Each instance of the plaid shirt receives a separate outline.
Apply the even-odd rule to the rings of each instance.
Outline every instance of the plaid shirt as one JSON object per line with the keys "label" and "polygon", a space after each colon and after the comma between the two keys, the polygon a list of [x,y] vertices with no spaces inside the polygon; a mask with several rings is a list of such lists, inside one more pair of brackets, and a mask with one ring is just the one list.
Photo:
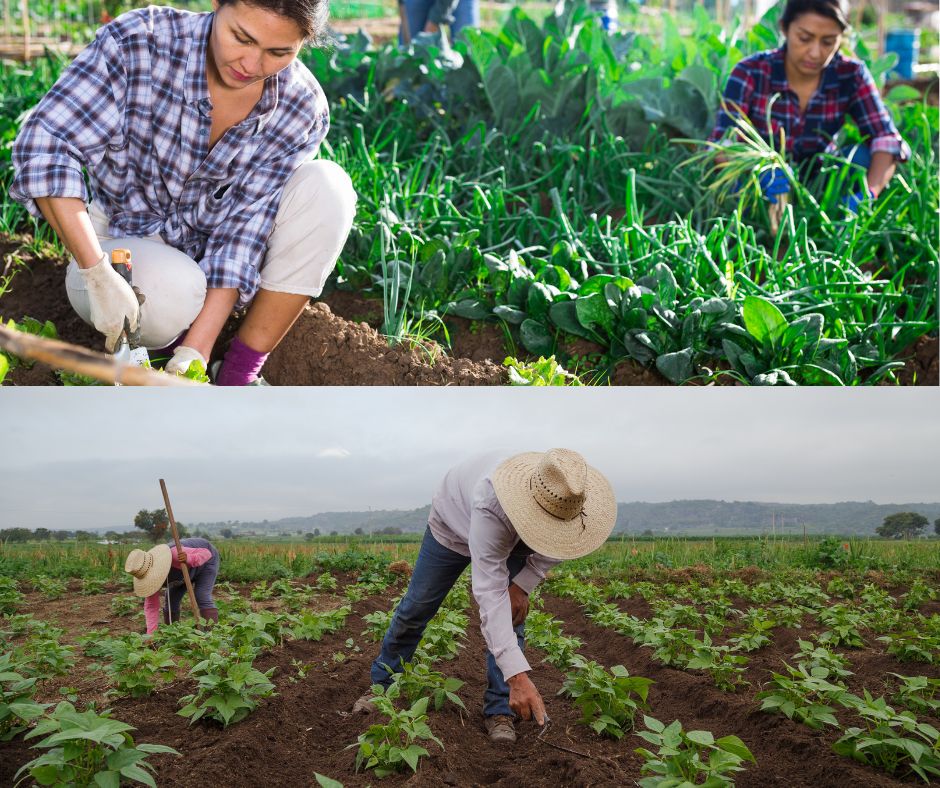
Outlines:
{"label": "plaid shirt", "polygon": [[[772,138],[778,141],[781,128],[785,133],[787,153],[797,162],[820,153],[838,153],[838,147],[832,140],[843,126],[847,114],[853,119],[872,152],[885,151],[905,162],[910,156],[910,149],[900,135],[882,101],[879,92],[867,67],[862,62],[836,54],[823,73],[820,85],[809,101],[805,113],[801,113],[799,99],[789,87],[784,66],[785,47],[758,53],[742,60],[733,69],[724,91],[724,105],[731,111],[739,107],[765,139],[771,139],[767,127],[767,104],[776,96],[770,114]],[[709,139],[718,142],[734,124],[727,111],[719,109],[717,123]]]}
{"label": "plaid shirt", "polygon": [[109,235],[131,237],[157,235],[198,262],[212,288],[238,288],[242,306],[254,296],[260,284],[259,271],[278,209],[282,188],[296,167],[315,155],[329,128],[328,104],[318,82],[298,60],[264,82],[261,98],[246,119],[230,128],[209,151],[212,107],[206,73],[207,45],[215,14],[198,14],[154,6],[125,14],[99,30],[95,41],[79,54],[31,114],[14,143],[13,160],[17,172],[9,193],[40,218],[34,198],[48,196],[89,199],[81,170],[85,166],[94,198],[110,218]]}

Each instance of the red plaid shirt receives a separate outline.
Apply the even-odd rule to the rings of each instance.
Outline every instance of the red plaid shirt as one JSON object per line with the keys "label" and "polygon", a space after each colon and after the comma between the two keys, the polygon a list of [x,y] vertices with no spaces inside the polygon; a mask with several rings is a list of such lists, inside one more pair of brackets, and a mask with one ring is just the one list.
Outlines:
{"label": "red plaid shirt", "polygon": [[[880,151],[889,152],[902,162],[910,158],[910,148],[900,135],[885,107],[868,68],[860,61],[836,54],[824,71],[819,87],[810,99],[805,111],[801,113],[799,99],[789,86],[784,65],[786,46],[762,52],[743,59],[733,69],[724,91],[724,108],[719,110],[717,122],[709,140],[719,141],[734,124],[728,113],[739,107],[765,139],[779,141],[781,128],[785,134],[787,154],[797,162],[820,153],[839,153],[833,139],[843,126],[847,114],[854,120],[872,153]],[[774,98],[770,113],[771,130],[767,128],[767,107]]]}

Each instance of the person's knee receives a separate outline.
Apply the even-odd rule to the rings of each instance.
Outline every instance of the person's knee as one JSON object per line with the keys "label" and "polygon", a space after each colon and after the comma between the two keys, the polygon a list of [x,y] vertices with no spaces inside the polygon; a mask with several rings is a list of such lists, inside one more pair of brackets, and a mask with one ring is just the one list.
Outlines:
{"label": "person's knee", "polygon": [[315,216],[324,227],[335,227],[344,237],[352,223],[355,213],[357,196],[349,175],[337,163],[327,160],[318,159],[305,162],[294,172],[285,187],[285,195],[283,199],[289,201],[292,211]]}
{"label": "person's knee", "polygon": [[[152,240],[137,238],[121,238],[101,242],[106,254],[115,248],[128,248],[131,252],[134,284],[146,298],[141,308],[141,342],[147,348],[160,348],[168,345],[190,327],[204,305],[207,287],[205,275],[195,261],[174,248]],[[87,292],[74,259],[69,265],[66,276],[66,289],[69,300],[75,310],[86,322],[90,322],[90,309]]]}

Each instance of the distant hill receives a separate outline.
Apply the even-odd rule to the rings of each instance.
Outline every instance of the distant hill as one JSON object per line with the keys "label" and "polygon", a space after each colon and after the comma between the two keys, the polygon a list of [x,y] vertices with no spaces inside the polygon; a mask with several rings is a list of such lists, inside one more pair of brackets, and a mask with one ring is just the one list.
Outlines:
{"label": "distant hill", "polygon": [[[648,530],[657,535],[755,535],[774,532],[778,534],[803,534],[804,524],[808,534],[830,533],[836,534],[873,535],[886,516],[895,512],[914,511],[926,516],[931,524],[940,516],[940,503],[876,504],[872,502],[844,502],[829,504],[792,504],[705,500],[685,500],[662,503],[632,502],[618,504],[618,520],[614,531],[639,534]],[[213,534],[229,528],[235,534],[269,535],[307,533],[318,529],[322,535],[354,533],[358,529],[365,533],[397,528],[404,533],[420,533],[425,529],[430,506],[412,510],[374,510],[362,512],[327,512],[308,516],[249,522],[233,521],[206,523],[187,523],[189,530],[198,529]]]}

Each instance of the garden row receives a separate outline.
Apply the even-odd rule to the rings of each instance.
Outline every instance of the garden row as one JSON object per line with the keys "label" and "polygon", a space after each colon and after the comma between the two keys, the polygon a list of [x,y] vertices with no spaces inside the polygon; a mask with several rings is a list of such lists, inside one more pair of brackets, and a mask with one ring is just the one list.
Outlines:
{"label": "garden row", "polygon": [[[71,744],[58,753],[53,746],[91,730],[126,754],[109,756],[135,780],[150,753],[162,784],[193,786],[212,772],[218,758],[233,759],[245,784],[258,777],[258,763],[285,762],[284,780],[312,782],[315,771],[356,784],[372,771],[397,783],[415,770],[421,784],[513,781],[533,772],[582,784],[640,779],[652,787],[668,776],[746,785],[789,784],[797,767],[808,784],[837,784],[848,775],[859,786],[938,776],[936,719],[940,705],[940,602],[929,574],[902,571],[893,580],[902,590],[859,572],[834,573],[822,584],[800,569],[749,580],[729,573],[666,574],[657,581],[618,579],[588,560],[559,575],[533,596],[527,627],[534,680],[545,698],[552,722],[544,732],[520,723],[520,741],[496,766],[476,714],[468,712],[468,691],[482,696],[485,685],[479,624],[465,581],[454,588],[411,662],[388,691],[376,690],[376,713],[368,717],[347,713],[367,683],[368,666],[397,601],[382,590],[397,577],[376,566],[350,576],[341,592],[332,573],[319,573],[301,582],[263,581],[241,591],[221,583],[222,624],[204,633],[184,624],[160,627],[149,649],[141,635],[85,629],[75,645],[92,664],[77,672],[73,647],[62,643],[62,631],[33,615],[18,613],[20,590],[7,583],[2,631],[4,697],[0,723],[8,740],[21,727],[36,724],[29,743],[18,737],[4,747],[19,767],[31,758],[26,745],[45,735],[48,761],[30,768],[60,769]],[[139,728],[138,736],[185,753],[185,765],[163,750],[148,750],[130,741],[125,723]],[[31,611],[63,590],[47,579],[32,584]],[[80,690],[53,677],[78,672],[107,678]],[[80,713],[70,706],[89,697],[116,698],[111,718],[93,704]],[[139,610],[139,599],[115,596],[113,616]],[[73,624],[81,609],[74,600],[58,614]],[[47,703],[57,688],[67,700],[54,709]],[[100,594],[80,597],[100,605]]]}
{"label": "garden row", "polygon": [[[323,153],[349,171],[359,195],[358,215],[330,288],[381,296],[382,315],[376,326],[394,341],[435,338],[445,344],[491,323],[507,345],[501,356],[557,357],[592,381],[608,380],[623,364],[643,364],[675,383],[721,378],[753,383],[853,384],[895,380],[908,349],[937,335],[938,244],[937,111],[900,87],[887,96],[896,121],[915,152],[877,202],[851,214],[840,202],[859,176],[836,160],[826,162],[816,177],[800,186],[775,233],[761,204],[745,209],[757,184],[754,173],[735,196],[718,191],[694,143],[710,131],[724,78],[740,57],[776,44],[776,7],[752,30],[720,28],[699,8],[692,31],[682,36],[667,17],[662,35],[607,34],[586,10],[575,4],[539,25],[517,9],[500,32],[472,31],[452,48],[432,38],[403,51],[391,46],[376,50],[360,37],[302,54],[332,102],[332,130]],[[39,99],[63,64],[49,60],[27,73],[3,68],[0,136],[10,145],[24,111]],[[0,214],[0,228],[19,231],[32,226],[19,207],[6,201]],[[761,145],[742,153],[761,167],[780,162],[778,152]],[[880,79],[891,61],[872,59],[860,39],[849,42]],[[851,127],[836,142],[847,145],[858,139]],[[48,238],[48,230],[33,225],[36,238]]]}

